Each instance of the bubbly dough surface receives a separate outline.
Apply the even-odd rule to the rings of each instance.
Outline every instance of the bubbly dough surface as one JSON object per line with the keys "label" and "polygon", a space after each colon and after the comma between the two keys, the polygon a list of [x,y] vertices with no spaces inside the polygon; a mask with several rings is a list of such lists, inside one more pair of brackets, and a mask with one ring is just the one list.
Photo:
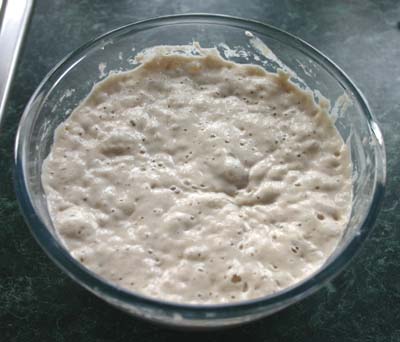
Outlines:
{"label": "bubbly dough surface", "polygon": [[43,165],[42,179],[52,220],[57,232],[73,256],[91,270],[110,281],[138,293],[171,301],[206,304],[237,301],[264,296],[285,288],[308,277],[323,264],[335,248],[346,226],[351,207],[351,164],[347,148],[328,116],[312,99],[311,95],[292,85],[285,74],[271,74],[256,66],[235,64],[224,60],[215,53],[204,50],[200,56],[191,56],[155,54],[132,71],[110,76],[96,86],[86,100],[57,128],[51,152]]}

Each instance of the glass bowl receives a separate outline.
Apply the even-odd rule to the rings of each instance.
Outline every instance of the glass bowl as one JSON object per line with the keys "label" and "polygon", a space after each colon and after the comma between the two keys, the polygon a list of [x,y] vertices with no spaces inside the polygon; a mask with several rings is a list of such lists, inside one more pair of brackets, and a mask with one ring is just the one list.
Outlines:
{"label": "glass bowl", "polygon": [[[43,80],[29,102],[21,119],[16,139],[15,152],[15,186],[18,200],[27,223],[38,242],[54,262],[79,284],[111,304],[134,315],[153,321],[180,327],[207,328],[234,325],[250,321],[273,313],[311,294],[340,272],[356,252],[370,231],[377,215],[384,191],[386,173],[384,144],[381,132],[362,94],[342,70],[320,52],[303,41],[278,29],[258,22],[218,15],[193,14],[156,18],[128,25],[112,31],[86,44],[63,59]],[[197,41],[204,47],[222,46],[239,47],[248,53],[227,54],[226,58],[239,63],[253,63],[263,65],[267,70],[276,71],[281,65],[274,60],[267,60],[249,42],[249,34],[247,30],[267,44],[280,60],[297,74],[291,78],[301,86],[307,84],[310,89],[317,89],[333,104],[343,93],[350,104],[345,112],[343,104],[347,101],[338,101],[331,111],[337,128],[350,147],[353,166],[353,200],[351,217],[343,237],[335,251],[321,269],[300,283],[274,294],[252,300],[219,305],[198,305],[180,304],[147,297],[121,288],[101,278],[83,266],[72,257],[56,236],[48,211],[45,197],[41,182],[41,168],[52,144],[54,130],[88,94],[95,83],[104,78],[109,71],[122,71],[134,68],[132,57],[136,52],[157,45],[180,45]],[[314,98],[320,99],[317,90]]]}

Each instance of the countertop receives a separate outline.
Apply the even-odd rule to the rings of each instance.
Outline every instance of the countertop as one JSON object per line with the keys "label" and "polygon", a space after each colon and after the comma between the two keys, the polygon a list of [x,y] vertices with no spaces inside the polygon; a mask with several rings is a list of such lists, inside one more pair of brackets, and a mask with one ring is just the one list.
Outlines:
{"label": "countertop", "polygon": [[[400,2],[396,0],[378,1],[351,0],[334,1],[194,0],[119,0],[113,1],[87,0],[37,0],[9,100],[0,142],[0,341],[151,341],[218,340],[277,341],[400,341],[400,215],[399,204],[400,182],[400,29]],[[223,331],[202,333],[179,332],[156,326],[129,316],[108,305],[76,284],[53,264],[33,239],[19,211],[12,186],[12,163],[13,143],[18,122],[25,105],[42,78],[62,57],[88,40],[113,28],[139,20],[155,16],[188,12],[220,13],[260,20],[288,31],[304,39],[329,56],[346,71],[364,93],[384,132],[388,161],[388,181],[384,204],[373,231],[361,250],[345,271],[326,287],[299,303],[275,315],[241,327]]]}

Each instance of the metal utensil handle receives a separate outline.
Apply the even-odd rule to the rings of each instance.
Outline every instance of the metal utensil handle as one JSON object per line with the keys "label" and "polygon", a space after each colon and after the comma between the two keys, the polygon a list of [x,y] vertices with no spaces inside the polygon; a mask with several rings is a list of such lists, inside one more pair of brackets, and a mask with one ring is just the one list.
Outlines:
{"label": "metal utensil handle", "polygon": [[0,128],[4,112],[7,98],[10,88],[18,57],[27,25],[33,5],[33,0],[0,0]]}

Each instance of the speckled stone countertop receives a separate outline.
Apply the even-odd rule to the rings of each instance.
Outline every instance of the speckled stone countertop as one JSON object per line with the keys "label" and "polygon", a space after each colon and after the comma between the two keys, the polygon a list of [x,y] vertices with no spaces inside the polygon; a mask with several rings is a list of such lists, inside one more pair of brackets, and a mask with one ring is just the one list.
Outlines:
{"label": "speckled stone countertop", "polygon": [[[400,182],[400,30],[400,2],[396,0],[378,1],[353,0],[331,1],[197,0],[155,0],[151,1],[127,0],[106,1],[94,0],[38,0],[36,5],[13,85],[0,140],[0,341],[173,341],[217,341],[222,340],[271,341],[375,341],[400,341],[400,211],[399,204]],[[348,73],[366,96],[383,129],[387,149],[388,165],[388,180],[385,201],[374,230],[360,252],[345,271],[331,284],[305,300],[273,316],[245,326],[224,331],[201,333],[172,331],[131,317],[106,304],[73,282],[52,263],[33,239],[19,212],[12,185],[12,148],[18,122],[25,105],[42,78],[62,57],[88,40],[113,28],[145,18],[162,15],[189,12],[214,12],[256,19],[276,26],[303,38],[329,56]]]}

